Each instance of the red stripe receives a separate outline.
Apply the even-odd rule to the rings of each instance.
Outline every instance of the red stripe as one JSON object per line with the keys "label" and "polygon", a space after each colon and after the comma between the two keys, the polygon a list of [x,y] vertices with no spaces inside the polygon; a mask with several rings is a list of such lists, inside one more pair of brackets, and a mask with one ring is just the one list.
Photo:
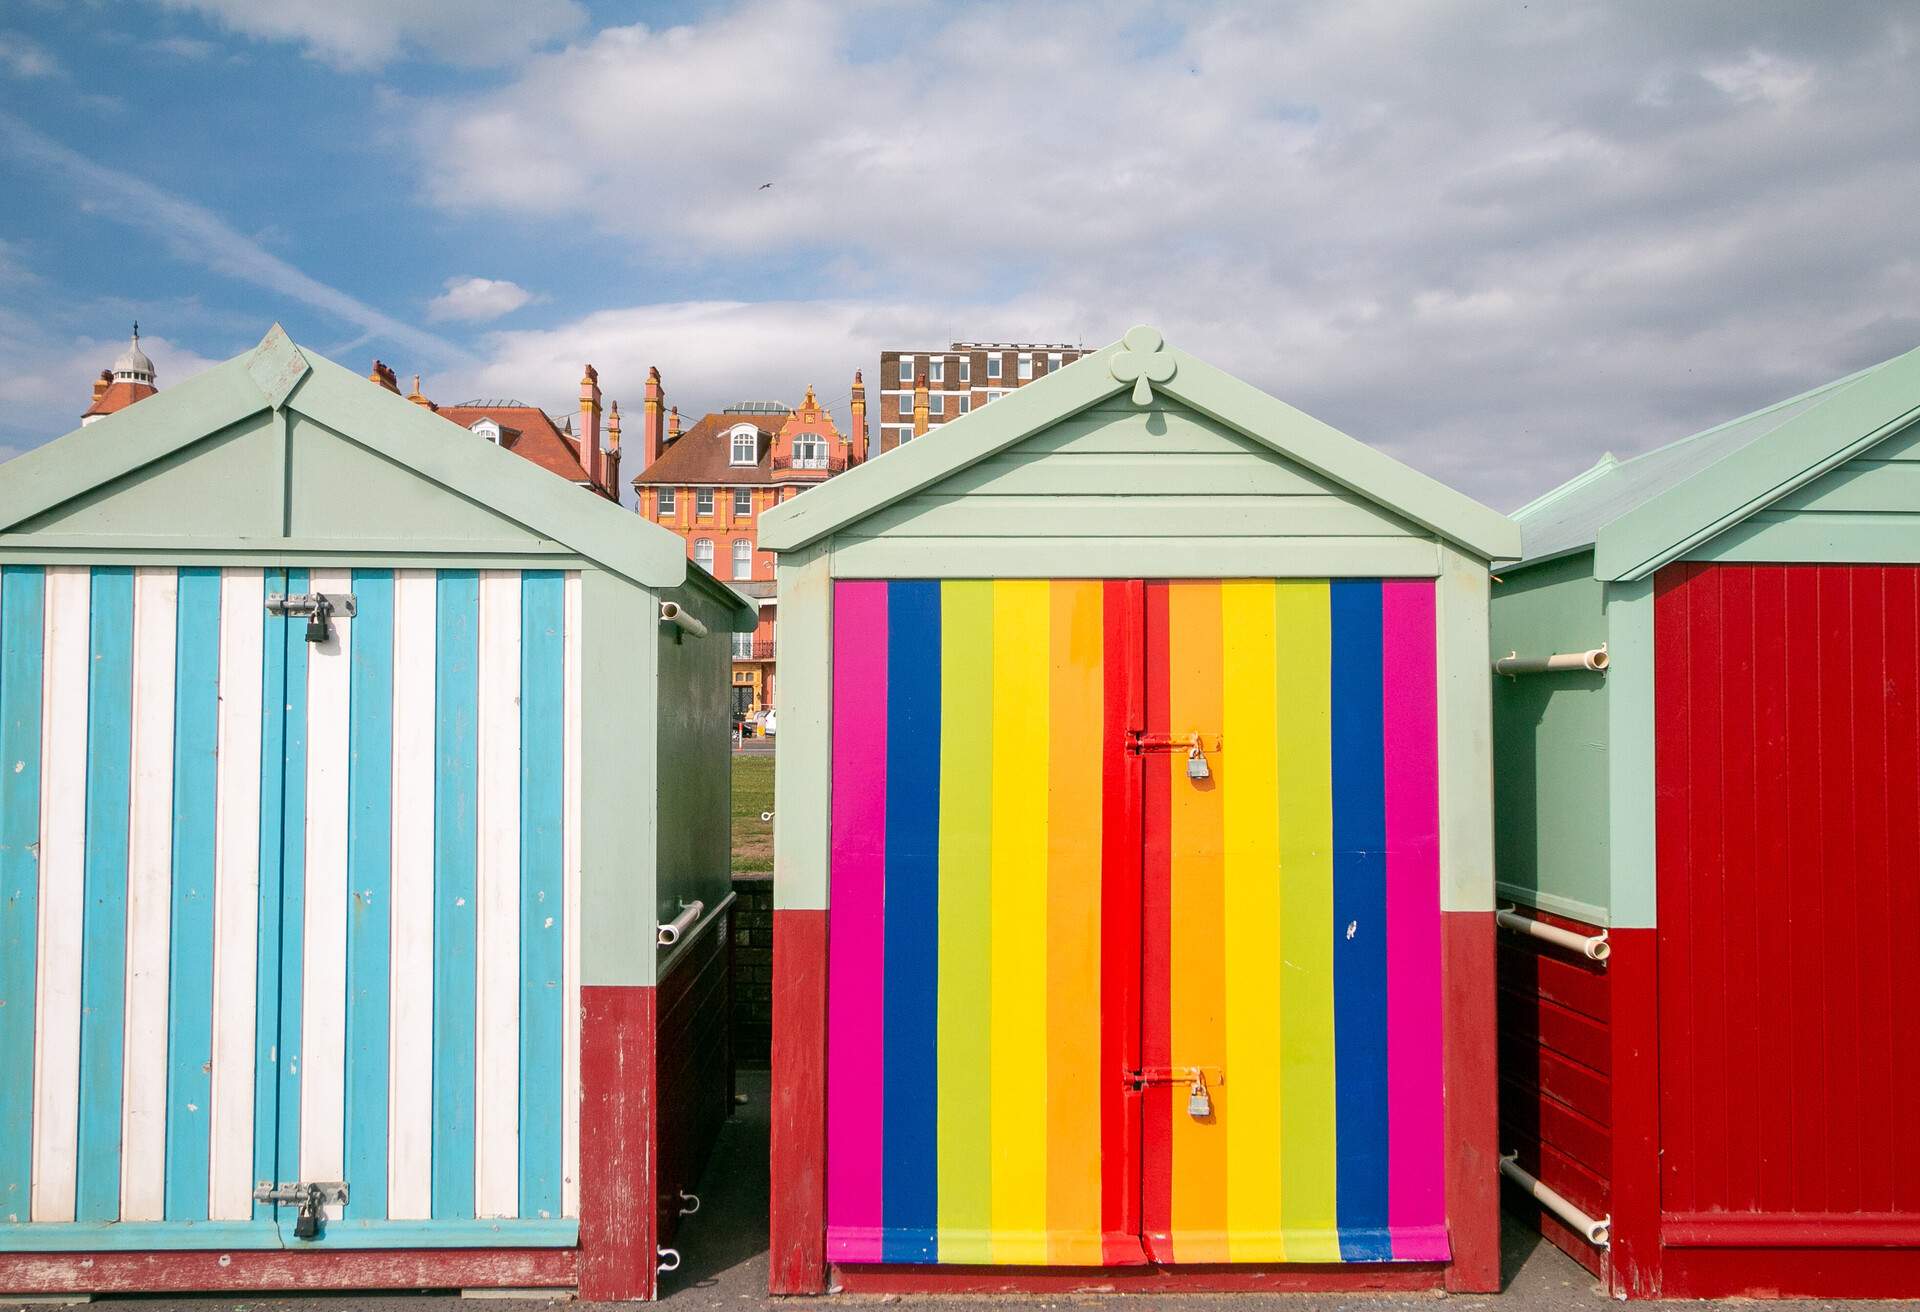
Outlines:
{"label": "red stripe", "polygon": [[583,1301],[619,1301],[652,1298],[656,1289],[656,1139],[655,1114],[656,996],[652,986],[583,986],[582,991],[580,1152],[581,1186],[579,1289]]}
{"label": "red stripe", "polygon": [[1140,758],[1126,751],[1126,729],[1139,725],[1143,694],[1141,678],[1142,585],[1138,582],[1108,581],[1103,588],[1104,627],[1103,852],[1102,891],[1102,1208],[1103,1260],[1109,1264],[1136,1263],[1146,1260],[1138,1240],[1140,1184],[1138,1178],[1139,1097],[1122,1075],[1139,1061],[1141,822],[1138,780]]}
{"label": "red stripe", "polygon": [[[1155,752],[1142,758],[1143,933],[1142,938],[1142,1065],[1149,1067],[1171,1066],[1171,818],[1170,813],[1171,755]],[[1165,1261],[1171,1254],[1172,1165],[1171,1160],[1172,1089],[1168,1085],[1150,1086],[1142,1095],[1142,1227],[1148,1254]],[[1154,733],[1169,733],[1169,665],[1168,586],[1163,580],[1144,584],[1145,728]]]}
{"label": "red stripe", "polygon": [[825,1210],[825,1081],[828,912],[823,909],[776,909],[774,915],[771,1134],[771,1191],[769,1250],[769,1292],[778,1295],[826,1292]]}

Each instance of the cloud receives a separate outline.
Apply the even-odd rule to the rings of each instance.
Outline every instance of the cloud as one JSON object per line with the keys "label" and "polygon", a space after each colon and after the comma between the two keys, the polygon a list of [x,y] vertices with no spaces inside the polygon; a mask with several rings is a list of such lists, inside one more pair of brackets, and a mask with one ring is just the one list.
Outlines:
{"label": "cloud", "polygon": [[63,71],[57,59],[42,46],[21,34],[9,32],[0,32],[0,71],[17,78],[25,79],[60,76]]}
{"label": "cloud", "polygon": [[511,281],[469,276],[446,279],[444,292],[430,301],[427,308],[428,320],[437,322],[448,320],[482,322],[500,318],[537,299],[535,295]]}
{"label": "cloud", "polygon": [[197,38],[176,35],[162,38],[145,43],[146,48],[187,60],[198,61],[207,59],[217,52],[218,48],[213,42]]}
{"label": "cloud", "polygon": [[168,8],[194,12],[235,32],[257,39],[298,43],[309,56],[340,69],[372,70],[404,56],[471,67],[506,64],[578,31],[586,21],[586,9],[576,0],[463,0],[455,5],[442,0],[285,0],[265,5],[253,0],[159,0]]}
{"label": "cloud", "polygon": [[[1611,450],[1640,450],[1912,346],[1920,281],[1909,217],[1920,207],[1916,22],[1900,12],[1773,3],[1630,14],[1600,6],[1405,5],[1393,0],[1178,8],[1084,0],[1049,7],[1043,25],[1011,1],[953,11],[756,0],[685,25],[608,27],[474,91],[403,104],[431,203],[540,230],[587,228],[694,287],[745,266],[786,272],[776,305],[645,306],[587,316],[538,336],[496,335],[483,355],[532,367],[538,342],[626,341],[637,356],[678,348],[685,324],[738,368],[735,391],[759,377],[789,388],[796,356],[825,377],[877,362],[876,348],[988,335],[1109,340],[1140,320],[1307,410],[1497,504],[1513,505]],[[1019,25],[1018,44],[980,39]]]}
{"label": "cloud", "polygon": [[165,241],[176,257],[325,312],[380,338],[446,363],[465,360],[466,352],[444,339],[401,322],[345,292],[316,280],[263,248],[206,209],[127,173],[102,165],[52,140],[17,118],[0,111],[0,148],[62,179],[99,211],[121,222],[148,231]]}
{"label": "cloud", "polygon": [[[16,454],[79,426],[81,413],[90,405],[92,381],[126,348],[126,338],[62,337],[50,331],[37,317],[0,308],[0,391],[0,456]],[[217,363],[168,336],[142,334],[141,345],[155,364],[158,383],[163,388],[175,385]]]}

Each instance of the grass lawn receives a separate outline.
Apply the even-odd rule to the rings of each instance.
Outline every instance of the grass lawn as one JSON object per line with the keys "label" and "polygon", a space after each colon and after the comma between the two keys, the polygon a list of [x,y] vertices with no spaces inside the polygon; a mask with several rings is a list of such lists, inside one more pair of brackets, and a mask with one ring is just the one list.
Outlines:
{"label": "grass lawn", "polygon": [[732,868],[734,872],[769,872],[773,870],[772,822],[760,820],[761,814],[773,809],[774,755],[737,753],[733,757],[732,784]]}

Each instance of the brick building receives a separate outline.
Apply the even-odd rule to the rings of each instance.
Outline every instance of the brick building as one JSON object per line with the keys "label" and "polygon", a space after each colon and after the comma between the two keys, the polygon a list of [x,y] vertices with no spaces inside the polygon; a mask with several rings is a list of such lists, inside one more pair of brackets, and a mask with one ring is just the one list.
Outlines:
{"label": "brick building", "polygon": [[760,620],[753,634],[734,634],[733,682],[736,713],[750,714],[775,703],[776,605],[772,555],[757,548],[760,513],[862,462],[868,454],[865,388],[859,371],[853,376],[851,434],[842,435],[810,386],[798,408],[766,401],[741,402],[704,416],[683,432],[677,406],[668,410],[658,369],[650,369],[646,387],[641,470],[633,480],[640,515],[683,536],[689,557],[757,603]]}
{"label": "brick building", "polygon": [[1056,371],[1087,353],[1083,346],[1037,343],[953,342],[946,351],[882,351],[880,364],[879,451],[884,453],[1037,378]]}
{"label": "brick building", "polygon": [[152,361],[140,347],[138,326],[135,322],[129,347],[94,381],[90,407],[82,413],[81,424],[85,426],[155,393],[157,389],[155,368]]}

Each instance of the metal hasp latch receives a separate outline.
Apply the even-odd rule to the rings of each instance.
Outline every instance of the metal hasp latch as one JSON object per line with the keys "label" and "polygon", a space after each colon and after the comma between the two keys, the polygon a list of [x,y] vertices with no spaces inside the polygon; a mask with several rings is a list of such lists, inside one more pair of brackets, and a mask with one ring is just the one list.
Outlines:
{"label": "metal hasp latch", "polygon": [[1142,755],[1151,752],[1186,752],[1186,777],[1196,781],[1210,779],[1211,773],[1205,754],[1210,750],[1216,752],[1221,751],[1221,739],[1219,735],[1208,737],[1197,732],[1184,735],[1150,733],[1137,729],[1128,729],[1126,749],[1129,754]]}
{"label": "metal hasp latch", "polygon": [[1206,1120],[1214,1114],[1208,1085],[1216,1087],[1224,1085],[1224,1071],[1216,1067],[1185,1067],[1141,1068],[1128,1071],[1127,1076],[1133,1089],[1137,1092],[1152,1084],[1187,1085],[1189,1094],[1187,1112],[1194,1120]]}
{"label": "metal hasp latch", "polygon": [[325,643],[331,636],[331,617],[353,618],[357,611],[356,596],[351,593],[306,593],[298,594],[272,593],[265,598],[267,613],[277,616],[307,616],[308,620],[305,637],[309,643]]}
{"label": "metal hasp latch", "polygon": [[298,1207],[295,1225],[295,1238],[302,1240],[313,1240],[319,1237],[323,1208],[327,1206],[345,1206],[348,1201],[348,1184],[342,1181],[302,1182],[296,1181],[276,1185],[262,1182],[253,1192],[253,1201],[278,1205]]}

